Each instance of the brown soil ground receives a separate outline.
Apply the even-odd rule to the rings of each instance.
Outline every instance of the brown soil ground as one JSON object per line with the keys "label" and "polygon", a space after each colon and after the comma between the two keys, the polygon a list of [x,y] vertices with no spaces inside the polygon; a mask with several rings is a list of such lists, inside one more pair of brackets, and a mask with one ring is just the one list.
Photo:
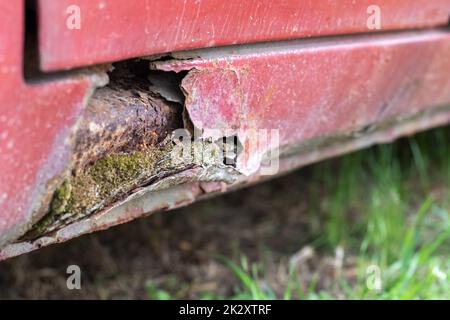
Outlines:
{"label": "brown soil ground", "polygon": [[[312,178],[307,168],[268,182],[194,204],[188,207],[169,212],[162,212],[98,233],[84,236],[66,243],[55,245],[0,263],[0,299],[71,299],[76,298],[91,299],[147,299],[148,295],[145,289],[145,283],[150,280],[159,287],[169,291],[173,298],[199,298],[206,292],[221,296],[230,296],[240,284],[229,269],[217,260],[217,255],[223,255],[237,262],[244,254],[251,261],[259,261],[264,267],[265,279],[280,297],[288,280],[288,265],[294,260],[298,262],[300,279],[307,281],[312,269],[322,268],[320,286],[328,287],[335,271],[333,259],[317,256],[308,245],[314,238],[314,222],[319,223],[318,217],[311,217],[306,191]],[[80,265],[82,273],[82,290],[68,290],[66,286],[66,267],[72,264]],[[347,268],[347,272],[351,272],[352,268]]]}

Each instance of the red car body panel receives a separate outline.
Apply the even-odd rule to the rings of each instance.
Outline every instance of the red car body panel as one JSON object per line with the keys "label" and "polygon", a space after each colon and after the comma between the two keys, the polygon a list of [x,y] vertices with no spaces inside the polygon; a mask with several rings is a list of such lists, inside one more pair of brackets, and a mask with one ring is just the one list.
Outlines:
{"label": "red car body panel", "polygon": [[[371,1],[329,0],[307,1],[268,1],[170,0],[137,1],[37,0],[40,71],[38,78],[24,80],[24,1],[0,0],[0,169],[0,260],[85,233],[106,228],[161,209],[169,209],[190,203],[200,197],[261,179],[258,164],[271,147],[261,146],[255,150],[246,149],[250,129],[279,129],[281,146],[291,152],[279,162],[281,172],[328,157],[450,122],[450,32],[447,26],[450,15],[450,0],[377,1],[382,13],[382,33],[375,34],[367,28],[368,11]],[[186,73],[181,83],[186,97],[185,106],[191,121],[199,130],[211,128],[229,130],[240,139],[245,147],[237,165],[244,175],[231,186],[221,181],[195,181],[156,191],[145,188],[118,204],[33,241],[15,241],[38,220],[37,209],[44,200],[51,196],[68,166],[71,147],[69,142],[90,96],[97,86],[104,85],[103,78],[94,72],[58,72],[77,67],[87,71],[87,66],[149,55],[167,55],[166,59],[150,61],[149,65],[156,70]],[[74,30],[66,27],[69,5],[78,5],[81,10],[81,27]],[[194,176],[194,169],[182,174]],[[188,49],[201,49],[197,51],[173,52]]]}
{"label": "red car body panel", "polygon": [[[117,0],[113,1],[97,0],[39,0],[39,46],[42,70],[56,70],[173,51],[244,43],[367,32],[368,8],[374,3],[370,0],[316,0],[312,1],[286,0],[275,1],[269,0],[230,0],[226,1],[212,0]],[[382,31],[434,27],[448,24],[450,1],[446,0],[380,0],[375,3],[380,7],[382,14],[382,26]],[[74,4],[78,5],[81,13],[80,29],[74,30],[66,28],[66,22],[68,17],[67,8]]]}
{"label": "red car body panel", "polygon": [[30,224],[33,208],[40,200],[40,196],[50,183],[51,179],[59,174],[67,161],[64,141],[70,133],[71,128],[75,123],[91,88],[91,81],[86,77],[73,77],[30,84],[25,82],[23,76],[23,56],[24,10],[21,2],[0,1],[0,9],[3,17],[0,21],[0,78],[1,85],[0,90],[0,243],[23,232]]}

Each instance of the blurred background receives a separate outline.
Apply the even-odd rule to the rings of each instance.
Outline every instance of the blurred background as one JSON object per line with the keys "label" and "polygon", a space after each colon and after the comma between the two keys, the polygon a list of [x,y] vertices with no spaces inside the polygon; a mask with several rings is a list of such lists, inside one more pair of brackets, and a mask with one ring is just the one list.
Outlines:
{"label": "blurred background", "polygon": [[[369,298],[404,299],[423,298],[450,299],[450,263],[448,246],[450,242],[450,127],[427,132],[386,145],[382,145],[303,168],[279,178],[225,195],[203,201],[188,207],[168,212],[162,212],[101,232],[56,245],[0,263],[0,299],[25,298],[178,299],[182,298],[305,299],[346,299]],[[66,286],[66,268],[72,264],[79,265],[82,273],[81,290],[68,290]]]}

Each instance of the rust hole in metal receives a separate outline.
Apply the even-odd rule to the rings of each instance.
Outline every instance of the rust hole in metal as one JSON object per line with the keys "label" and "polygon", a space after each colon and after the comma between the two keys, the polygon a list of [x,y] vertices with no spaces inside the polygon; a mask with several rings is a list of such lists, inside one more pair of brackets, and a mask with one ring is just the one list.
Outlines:
{"label": "rust hole in metal", "polygon": [[[94,92],[81,116],[71,141],[72,147],[71,162],[67,173],[45,209],[45,213],[19,241],[36,239],[44,235],[48,235],[71,223],[85,218],[100,210],[107,209],[122,201],[140,189],[151,185],[184,171],[197,167],[202,169],[201,178],[221,180],[235,179],[235,173],[230,174],[228,170],[234,170],[236,158],[242,148],[236,136],[222,138],[216,141],[194,140],[192,124],[184,109],[185,98],[181,88],[181,82],[188,72],[177,73],[168,71],[150,70],[148,60],[137,59],[116,63],[109,66],[108,75],[110,80],[106,86],[99,88]],[[189,133],[190,152],[193,157],[175,162],[173,150],[177,142],[172,133],[177,129],[183,129]],[[98,70],[104,70],[108,67],[103,66]]]}
{"label": "rust hole in metal", "polygon": [[72,159],[69,171],[62,184],[55,190],[46,215],[38,221],[22,239],[35,239],[42,234],[46,234],[122,199],[142,185],[148,184],[182,168],[173,168],[169,161],[162,161],[170,151],[172,144],[168,138],[174,130],[183,127],[182,117],[184,98],[178,86],[183,76],[169,72],[162,73],[148,70],[148,61],[134,60],[113,64],[108,74],[110,81],[106,86],[97,89],[92,96],[79,121],[77,129],[72,138]]}

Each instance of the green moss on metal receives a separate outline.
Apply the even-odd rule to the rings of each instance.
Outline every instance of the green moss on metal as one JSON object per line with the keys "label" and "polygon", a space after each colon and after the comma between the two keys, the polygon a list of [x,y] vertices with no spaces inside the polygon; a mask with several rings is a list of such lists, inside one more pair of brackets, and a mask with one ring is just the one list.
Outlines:
{"label": "green moss on metal", "polygon": [[72,189],[72,184],[71,184],[69,179],[66,179],[59,188],[55,191],[51,205],[51,211],[57,214],[64,212],[68,202],[71,197]]}
{"label": "green moss on metal", "polygon": [[103,203],[113,199],[117,196],[124,194],[137,187],[147,179],[155,174],[158,170],[165,169],[161,166],[167,166],[168,161],[160,161],[170,153],[170,148],[166,147],[146,147],[139,151],[128,153],[117,153],[106,156],[96,161],[79,173],[64,180],[60,187],[55,190],[50,206],[48,214],[34,225],[31,234],[41,234],[44,232],[63,215],[77,216],[96,208]]}
{"label": "green moss on metal", "polygon": [[65,179],[61,186],[55,190],[50,206],[50,209],[48,214],[34,225],[33,230],[40,233],[49,225],[55,220],[57,216],[65,212],[67,205],[71,198],[72,192],[72,185],[70,179]]}
{"label": "green moss on metal", "polygon": [[221,163],[222,159],[218,157],[219,153],[212,149],[212,142],[199,141],[191,144],[191,154],[185,158],[173,151],[174,145],[170,143],[166,143],[160,146],[143,147],[137,151],[126,153],[115,153],[99,159],[73,176],[66,178],[59,188],[55,190],[48,214],[34,225],[33,229],[25,237],[32,238],[50,231],[59,226],[75,220],[117,200],[124,197],[137,187],[141,186],[158,173],[162,171],[176,171],[193,164],[204,166]]}
{"label": "green moss on metal", "polygon": [[156,147],[148,147],[141,151],[136,151],[132,153],[121,153],[109,155],[98,160],[85,171],[72,179],[73,191],[72,196],[68,203],[67,212],[79,212],[88,209],[103,200],[115,195],[126,192],[135,187],[141,182],[155,173],[155,164],[162,155],[162,151]]}

